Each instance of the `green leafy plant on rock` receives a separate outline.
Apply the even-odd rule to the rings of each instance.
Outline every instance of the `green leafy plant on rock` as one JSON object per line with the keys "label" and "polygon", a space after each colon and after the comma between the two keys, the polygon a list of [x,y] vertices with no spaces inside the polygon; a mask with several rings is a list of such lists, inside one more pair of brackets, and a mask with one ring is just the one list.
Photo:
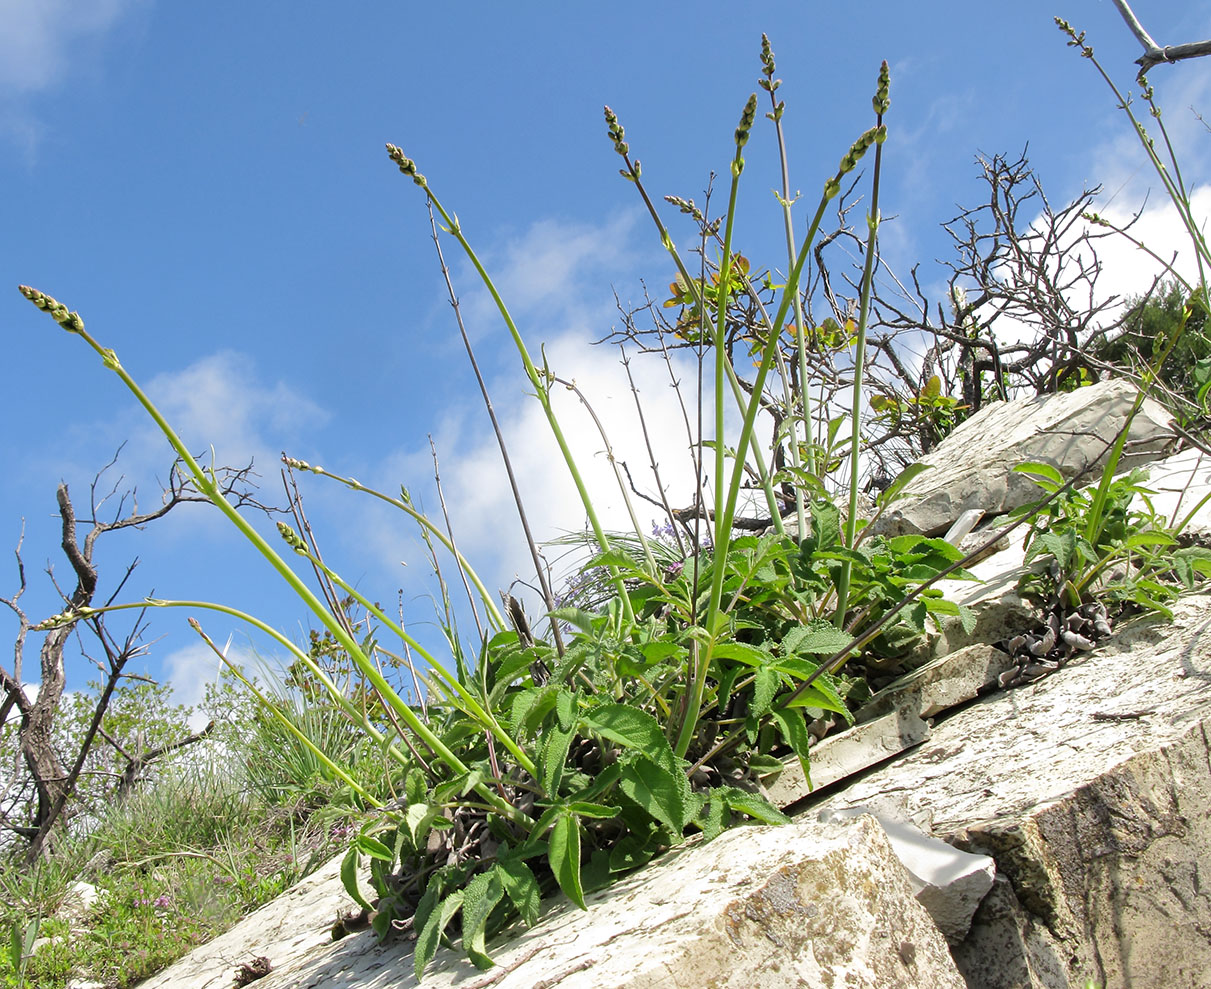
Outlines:
{"label": "green leafy plant on rock", "polygon": [[[369,810],[341,869],[346,885],[377,932],[411,929],[418,977],[458,924],[464,952],[478,965],[489,966],[488,939],[515,920],[536,923],[542,898],[558,890],[583,908],[586,894],[696,834],[707,840],[739,822],[787,820],[761,793],[762,778],[781,769],[784,750],[810,769],[810,722],[828,713],[848,720],[846,701],[865,697],[862,680],[837,671],[866,648],[894,653],[934,615],[970,616],[920,584],[958,566],[958,552],[940,540],[915,537],[862,540],[858,495],[866,324],[879,223],[878,192],[890,76],[884,62],[873,102],[876,123],[856,139],[824,185],[805,237],[795,244],[787,181],[783,182],[789,268],[772,316],[748,277],[748,264],[733,246],[735,206],[758,97],[749,97],[734,135],[728,203],[711,276],[691,274],[646,190],[617,115],[605,109],[608,137],[650,214],[677,273],[675,299],[709,373],[715,438],[697,440],[713,459],[711,492],[699,492],[705,525],[675,559],[658,558],[641,530],[620,537],[604,531],[554,404],[563,384],[544,358],[537,363],[457,220],[404,151],[388,144],[390,160],[419,187],[492,296],[584,504],[594,550],[582,573],[601,574],[596,605],[550,609],[551,641],[537,635],[513,601],[502,612],[449,533],[418,510],[406,488],[391,496],[301,460],[285,458],[288,469],[324,477],[391,505],[418,525],[434,553],[452,561],[483,623],[477,648],[466,652],[451,619],[446,625],[450,656],[435,655],[324,561],[306,537],[282,522],[277,532],[290,552],[282,553],[224,498],[211,471],[200,465],[113,352],[89,334],[80,315],[36,289],[22,286],[24,296],[98,353],[164,432],[196,485],[245,537],[319,621],[321,650],[306,650],[237,607],[205,602],[156,600],[112,607],[181,607],[238,617],[277,642],[291,658],[291,677],[330,703],[380,751],[393,799],[371,792],[250,680],[269,715]],[[788,326],[801,357],[810,340],[798,284],[825,210],[866,153],[874,151],[860,305],[844,339],[852,341],[853,386],[847,512],[802,481],[814,465],[804,381],[790,373],[779,345]],[[788,413],[781,439],[791,470],[775,472],[753,431],[768,380],[778,379]],[[725,336],[728,307],[743,296],[760,315],[745,356],[757,369],[748,389],[741,386]],[[734,527],[741,490],[751,478],[770,512],[771,532],[740,535]],[[416,696],[400,694],[379,671],[390,639],[415,662]],[[764,41],[760,85],[769,95],[780,146],[783,105],[775,99],[774,56]],[[800,539],[789,536],[777,485],[791,483]],[[743,423],[734,443],[724,443],[725,405],[736,401]],[[325,588],[322,601],[287,561],[301,556]],[[328,656],[355,680],[356,703],[333,677]],[[345,612],[358,607],[372,630],[357,635]],[[359,866],[369,860],[370,891],[359,886]],[[82,617],[72,612],[47,620],[50,626]]]}

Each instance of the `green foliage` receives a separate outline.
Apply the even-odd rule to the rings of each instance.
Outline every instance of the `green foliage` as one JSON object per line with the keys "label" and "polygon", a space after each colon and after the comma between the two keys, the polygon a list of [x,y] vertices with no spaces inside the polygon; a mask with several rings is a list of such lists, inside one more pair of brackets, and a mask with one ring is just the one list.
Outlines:
{"label": "green foliage", "polygon": [[1110,478],[1104,487],[1080,489],[1065,485],[1059,472],[1049,464],[1027,463],[1014,469],[1031,477],[1048,493],[1060,492],[1049,503],[1036,502],[1016,510],[1015,516],[1033,515],[1027,542],[1026,564],[1038,560],[1046,565],[1027,569],[1020,581],[1021,590],[1050,608],[1057,604],[1071,610],[1097,599],[1114,615],[1129,606],[1172,618],[1168,605],[1183,588],[1193,588],[1195,581],[1211,574],[1211,551],[1197,547],[1178,548],[1172,528],[1151,506],[1146,471],[1134,470]]}
{"label": "green foliage", "polygon": [[908,396],[877,394],[871,396],[870,404],[878,419],[893,429],[911,428],[921,432],[923,448],[927,450],[932,449],[962,421],[969,407],[953,396],[943,395],[940,376],[936,374],[931,376],[917,394]]}
{"label": "green foliage", "polygon": [[1211,338],[1207,334],[1207,314],[1201,305],[1198,293],[1192,295],[1175,279],[1161,285],[1154,293],[1127,301],[1128,312],[1118,333],[1096,344],[1096,355],[1103,360],[1132,368],[1139,372],[1153,368],[1169,340],[1176,338],[1176,343],[1155,372],[1156,379],[1170,392],[1187,402],[1177,402],[1175,411],[1189,419],[1211,413],[1208,397],[1211,392]]}

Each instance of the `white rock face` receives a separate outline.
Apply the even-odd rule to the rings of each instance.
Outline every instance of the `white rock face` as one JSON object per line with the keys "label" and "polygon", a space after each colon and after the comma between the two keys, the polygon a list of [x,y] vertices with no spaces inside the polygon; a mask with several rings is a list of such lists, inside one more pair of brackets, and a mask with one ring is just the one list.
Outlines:
{"label": "white rock face", "polygon": [[[839,824],[816,823],[735,829],[710,843],[681,848],[609,889],[589,896],[588,913],[561,899],[548,909],[540,926],[489,946],[498,967],[484,974],[455,952],[441,950],[420,986],[513,989],[558,985],[562,989],[656,989],[660,987],[752,989],[831,985],[870,989],[964,989],[943,937],[913,896],[910,882],[878,821],[866,816]],[[402,939],[381,946],[369,931],[275,962],[273,972],[255,983],[258,989],[402,989],[415,986],[409,942]],[[143,989],[193,989],[222,983],[196,969],[187,975],[180,962]],[[254,924],[243,922],[242,954],[264,953]],[[212,953],[211,965],[229,974],[238,957],[230,941],[227,952]]]}
{"label": "white rock face", "polygon": [[[989,517],[1012,509],[1041,496],[1041,491],[1027,476],[1012,472],[1011,467],[1026,461],[1046,462],[1057,468],[1066,480],[1075,475],[1088,477],[1105,462],[1105,455],[1131,409],[1137,391],[1126,381],[1112,380],[1062,394],[993,404],[963,423],[922,461],[933,467],[917,476],[905,489],[905,494],[873,527],[878,532],[942,534],[966,511],[980,509]],[[1175,439],[1166,409],[1147,399],[1131,427],[1122,465],[1124,469],[1162,457]]]}

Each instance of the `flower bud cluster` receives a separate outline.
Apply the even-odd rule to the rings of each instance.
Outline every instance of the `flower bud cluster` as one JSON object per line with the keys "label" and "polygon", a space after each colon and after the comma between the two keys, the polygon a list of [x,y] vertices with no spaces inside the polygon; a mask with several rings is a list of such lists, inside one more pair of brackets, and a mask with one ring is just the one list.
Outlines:
{"label": "flower bud cluster", "polygon": [[18,287],[21,293],[38,308],[49,313],[62,327],[70,332],[81,333],[84,329],[84,322],[77,312],[69,311],[67,307],[53,298],[31,287],[22,285]]}
{"label": "flower bud cluster", "polygon": [[737,149],[743,148],[749,138],[751,129],[754,123],[757,105],[757,99],[756,94],[751,94],[745,105],[739,125],[735,132],[735,138]]}
{"label": "flower bud cluster", "polygon": [[763,65],[763,74],[767,77],[763,80],[759,80],[759,86],[772,94],[781,84],[781,80],[774,80],[775,66],[774,58],[768,37],[764,32],[762,38],[762,49],[761,58]]}
{"label": "flower bud cluster", "polygon": [[282,463],[290,469],[314,472],[321,470],[323,468],[314,467],[307,462],[296,458],[291,457],[283,453],[280,458]]}
{"label": "flower bud cluster", "polygon": [[879,74],[876,94],[872,101],[874,111],[880,116],[888,110],[890,104],[889,97],[889,68],[887,60],[883,60]]}
{"label": "flower bud cluster", "polygon": [[700,223],[704,222],[704,216],[694,202],[675,195],[665,195],[665,201],[678,208],[681,213],[692,217],[696,222]]}
{"label": "flower bud cluster", "polygon": [[399,147],[388,143],[386,148],[391,160],[397,164],[401,173],[411,178],[420,187],[427,188],[427,181],[424,175],[417,171],[414,161],[406,156]]}
{"label": "flower bud cluster", "polygon": [[290,526],[283,522],[278,522],[277,526],[279,533],[285,542],[297,553],[304,555],[308,554],[308,547],[302,538],[296,534]]}
{"label": "flower bud cluster", "polygon": [[607,135],[613,143],[615,151],[621,156],[626,156],[629,151],[629,146],[625,141],[625,131],[617,116],[608,105],[604,109],[605,120],[607,124]]}
{"label": "flower bud cluster", "polygon": [[79,620],[87,618],[96,610],[89,607],[82,607],[78,608],[70,608],[60,613],[53,615],[30,627],[34,631],[48,631],[73,624]]}

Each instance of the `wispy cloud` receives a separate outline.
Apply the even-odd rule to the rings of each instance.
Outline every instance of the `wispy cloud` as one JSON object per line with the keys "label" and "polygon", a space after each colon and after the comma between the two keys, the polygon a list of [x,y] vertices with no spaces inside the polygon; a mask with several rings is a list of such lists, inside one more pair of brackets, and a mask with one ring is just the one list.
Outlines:
{"label": "wispy cloud", "polygon": [[105,34],[132,10],[145,4],[144,0],[0,0],[0,21],[5,27],[0,33],[0,94],[26,93],[46,89],[60,82],[68,72],[72,59],[79,56],[81,47]]}
{"label": "wispy cloud", "polygon": [[46,128],[31,107],[30,99],[34,94],[51,91],[65,83],[81,63],[93,64],[101,50],[103,40],[136,11],[150,5],[151,0],[0,0],[0,117],[0,139],[15,147],[27,163],[33,164]]}

